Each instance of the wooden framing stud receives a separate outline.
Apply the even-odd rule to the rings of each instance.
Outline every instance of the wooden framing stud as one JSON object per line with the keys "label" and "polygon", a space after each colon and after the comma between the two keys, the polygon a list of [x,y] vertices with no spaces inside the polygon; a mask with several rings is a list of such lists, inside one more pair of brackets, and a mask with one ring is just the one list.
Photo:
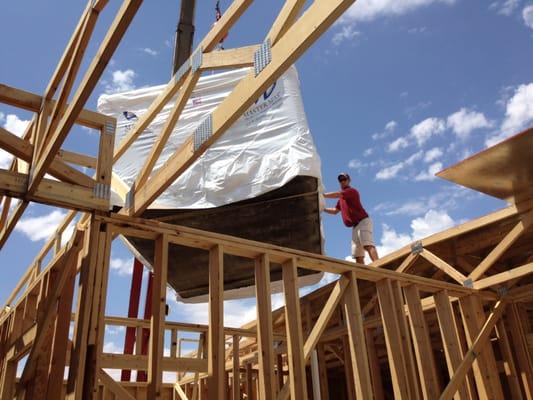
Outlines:
{"label": "wooden framing stud", "polygon": [[224,388],[225,368],[224,361],[225,348],[224,325],[223,300],[224,279],[223,248],[220,244],[210,248],[209,255],[209,320],[208,343],[208,357],[209,393],[224,393]]}
{"label": "wooden framing stud", "polygon": [[147,392],[150,399],[160,399],[162,395],[161,391],[162,381],[162,364],[164,345],[164,326],[166,302],[166,294],[168,267],[168,253],[169,247],[167,235],[161,234],[155,242],[154,259],[154,267],[152,299],[152,314],[150,326],[150,343],[148,357],[148,388]]}
{"label": "wooden framing stud", "polygon": [[259,364],[259,399],[271,399],[275,398],[276,388],[276,382],[274,376],[273,330],[272,323],[271,297],[270,286],[270,263],[268,255],[264,254],[255,259],[255,279],[257,310],[257,320]]}

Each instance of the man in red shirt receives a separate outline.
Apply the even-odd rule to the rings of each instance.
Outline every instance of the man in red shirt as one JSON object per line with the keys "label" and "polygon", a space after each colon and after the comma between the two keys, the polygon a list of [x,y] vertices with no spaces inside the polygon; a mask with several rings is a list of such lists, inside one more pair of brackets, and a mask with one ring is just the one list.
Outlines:
{"label": "man in red shirt", "polygon": [[346,173],[342,173],[337,176],[341,187],[341,191],[325,193],[323,197],[330,198],[339,198],[335,208],[325,208],[325,212],[335,215],[340,212],[345,225],[352,228],[352,240],[351,247],[352,255],[358,263],[364,264],[365,249],[373,262],[379,258],[373,240],[373,226],[372,221],[363,207],[360,200],[359,192],[350,186],[350,176]]}

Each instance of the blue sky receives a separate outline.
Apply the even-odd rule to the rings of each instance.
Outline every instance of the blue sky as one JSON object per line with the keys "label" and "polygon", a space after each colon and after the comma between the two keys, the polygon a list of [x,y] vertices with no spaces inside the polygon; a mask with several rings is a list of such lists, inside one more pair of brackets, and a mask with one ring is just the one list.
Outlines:
{"label": "blue sky", "polygon": [[[359,0],[297,63],[307,118],[321,158],[324,183],[328,190],[337,189],[336,174],[342,170],[351,174],[353,185],[360,190],[364,205],[374,220],[376,242],[382,255],[413,240],[503,207],[504,203],[434,178],[435,172],[533,124],[533,0]],[[33,0],[21,0],[1,5],[0,82],[41,94],[85,5],[84,1],[59,0],[52,3]],[[171,46],[179,2],[145,2],[108,67],[86,107],[95,109],[97,96],[105,92],[118,91],[164,83],[170,78]],[[0,282],[0,302],[4,302],[14,285],[65,212],[33,204],[0,254],[0,262],[3,272]],[[225,44],[227,48],[261,42],[282,1],[256,1],[230,34]],[[131,257],[120,244],[113,247],[112,274],[108,312],[117,315],[126,313]],[[348,254],[350,231],[344,227],[338,217],[323,215],[327,255],[343,258]],[[20,135],[31,115],[0,104],[0,125]],[[95,151],[97,135],[77,127],[65,145],[79,151]],[[201,1],[197,7],[197,42],[208,31],[214,20],[214,2]],[[228,304],[228,323],[236,325],[253,316],[253,301]],[[171,318],[206,321],[206,306],[181,307],[173,303]],[[119,2],[114,0],[103,13],[96,29],[95,37],[101,40]],[[92,58],[98,46],[94,40],[86,53]],[[0,167],[5,168],[10,159],[0,152]],[[222,9],[228,8],[229,0],[221,0]]]}

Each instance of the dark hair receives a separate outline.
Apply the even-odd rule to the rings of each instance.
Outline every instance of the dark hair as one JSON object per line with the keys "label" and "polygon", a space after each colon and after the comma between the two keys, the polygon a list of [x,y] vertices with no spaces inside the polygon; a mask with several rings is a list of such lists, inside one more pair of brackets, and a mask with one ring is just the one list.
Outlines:
{"label": "dark hair", "polygon": [[343,180],[349,180],[350,178],[350,176],[346,173],[340,173],[338,176],[338,180],[339,182]]}

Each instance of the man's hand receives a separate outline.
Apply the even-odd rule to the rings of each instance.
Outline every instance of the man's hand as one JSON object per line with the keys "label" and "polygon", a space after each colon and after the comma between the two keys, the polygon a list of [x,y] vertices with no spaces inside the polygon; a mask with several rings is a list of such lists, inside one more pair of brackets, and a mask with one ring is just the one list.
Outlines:
{"label": "man's hand", "polygon": [[335,208],[324,208],[324,211],[329,214],[335,215],[341,210],[339,210]]}
{"label": "man's hand", "polygon": [[341,192],[328,192],[323,194],[325,198],[340,198],[341,196]]}

